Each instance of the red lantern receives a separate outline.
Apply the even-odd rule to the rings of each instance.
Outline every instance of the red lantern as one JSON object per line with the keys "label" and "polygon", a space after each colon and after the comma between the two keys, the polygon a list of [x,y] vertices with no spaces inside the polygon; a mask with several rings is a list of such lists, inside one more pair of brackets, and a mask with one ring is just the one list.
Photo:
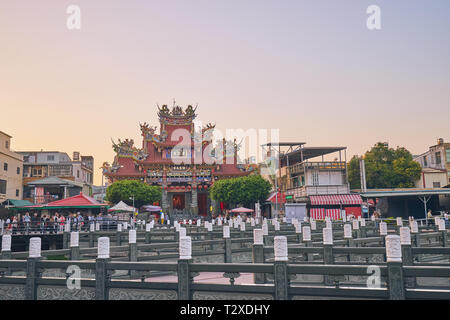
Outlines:
{"label": "red lantern", "polygon": [[198,188],[201,189],[202,189],[202,185],[199,185]]}

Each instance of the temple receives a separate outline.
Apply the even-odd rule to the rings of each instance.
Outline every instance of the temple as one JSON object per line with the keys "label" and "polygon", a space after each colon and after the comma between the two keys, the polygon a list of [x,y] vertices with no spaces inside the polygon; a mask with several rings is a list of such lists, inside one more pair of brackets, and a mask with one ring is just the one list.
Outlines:
{"label": "temple", "polygon": [[214,182],[220,179],[245,176],[251,173],[254,167],[238,163],[237,153],[239,146],[235,141],[223,141],[214,147],[212,139],[215,125],[208,124],[199,130],[195,128],[193,121],[196,117],[196,109],[190,105],[184,110],[174,104],[172,111],[165,105],[158,107],[158,113],[160,125],[159,135],[156,128],[145,123],[140,125],[142,137],[142,148],[134,147],[134,141],[127,139],[123,141],[113,142],[113,148],[116,154],[113,164],[103,163],[104,174],[111,183],[119,180],[132,179],[143,181],[150,185],[160,186],[162,190],[162,196],[161,207],[165,213],[180,215],[206,216],[212,212],[216,213],[221,205],[210,198],[208,190]]}

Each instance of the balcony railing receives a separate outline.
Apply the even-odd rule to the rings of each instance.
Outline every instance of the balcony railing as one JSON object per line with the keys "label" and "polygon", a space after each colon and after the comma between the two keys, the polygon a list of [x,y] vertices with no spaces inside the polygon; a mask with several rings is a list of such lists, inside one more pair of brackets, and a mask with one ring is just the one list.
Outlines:
{"label": "balcony railing", "polygon": [[346,163],[341,161],[332,161],[330,162],[308,162],[298,163],[294,165],[288,167],[290,174],[294,174],[298,173],[303,172],[307,169],[322,170],[345,170],[346,168]]}
{"label": "balcony railing", "polygon": [[316,195],[339,194],[349,194],[350,192],[349,186],[347,185],[333,185],[311,186],[305,186],[288,189],[286,191],[286,195],[292,195],[294,198],[299,197],[306,197],[312,195]]}

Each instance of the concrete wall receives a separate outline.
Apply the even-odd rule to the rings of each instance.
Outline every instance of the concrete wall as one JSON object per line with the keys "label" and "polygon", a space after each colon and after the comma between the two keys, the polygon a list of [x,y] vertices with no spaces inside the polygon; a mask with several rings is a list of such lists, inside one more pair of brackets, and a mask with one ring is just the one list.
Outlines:
{"label": "concrete wall", "polygon": [[[23,157],[15,152],[11,151],[11,138],[7,135],[1,132],[0,133],[0,179],[6,181],[6,194],[0,194],[0,202],[7,199],[16,199],[20,200],[23,196],[22,186],[23,176]],[[4,164],[7,163],[7,171],[4,170]],[[19,192],[18,197],[16,194],[16,190],[20,191]],[[17,172],[17,168],[19,168],[19,173]]]}

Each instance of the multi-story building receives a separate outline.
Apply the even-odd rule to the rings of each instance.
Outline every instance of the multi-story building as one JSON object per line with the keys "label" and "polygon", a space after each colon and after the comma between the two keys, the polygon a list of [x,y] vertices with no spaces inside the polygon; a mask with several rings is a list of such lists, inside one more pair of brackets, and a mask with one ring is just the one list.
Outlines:
{"label": "multi-story building", "polygon": [[0,203],[8,199],[21,200],[23,195],[22,190],[22,181],[23,159],[21,155],[11,150],[11,139],[12,137],[5,133],[0,131]]}
{"label": "multi-story building", "polygon": [[443,138],[437,140],[437,144],[429,147],[429,150],[417,156],[414,156],[414,160],[420,164],[422,168],[421,178],[416,183],[416,187],[421,188],[441,188],[450,185],[450,143],[445,143]]}
{"label": "multi-story building", "polygon": [[[276,173],[277,177],[273,179],[281,193],[285,193],[285,198],[287,202],[303,203],[308,206],[311,217],[320,218],[327,216],[336,219],[341,216],[341,210],[345,210],[347,214],[361,215],[361,196],[354,194],[350,194],[347,172],[346,147],[304,147],[305,143],[300,143],[270,143],[264,146],[272,148],[277,146],[279,150],[279,168]],[[281,152],[281,147],[289,147],[289,151]]]}
{"label": "multi-story building", "polygon": [[[81,188],[82,192],[87,195],[92,195],[94,158],[91,156],[80,156],[80,152],[74,152],[72,160],[66,152],[52,151],[23,151],[17,152],[23,156],[23,186],[24,198],[39,203],[46,202],[40,198],[59,200],[70,195],[67,191],[68,188]],[[46,178],[59,178],[50,180]]]}

